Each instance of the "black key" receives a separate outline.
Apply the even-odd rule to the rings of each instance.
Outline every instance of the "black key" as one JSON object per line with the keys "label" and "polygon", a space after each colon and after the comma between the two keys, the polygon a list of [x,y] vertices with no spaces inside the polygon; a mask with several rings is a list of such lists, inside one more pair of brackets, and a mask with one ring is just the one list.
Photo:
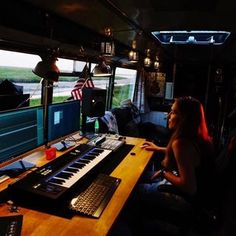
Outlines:
{"label": "black key", "polygon": [[70,172],[74,173],[78,172],[78,169],[76,169],[68,167],[68,168],[64,170]]}
{"label": "black key", "polygon": [[60,172],[59,174],[54,177],[62,178],[67,179],[68,179],[72,176],[74,176],[72,174],[63,172]]}
{"label": "black key", "polygon": [[80,158],[80,162],[87,164],[90,163],[90,160],[88,160],[84,159],[84,156],[81,160]]}
{"label": "black key", "polygon": [[71,167],[79,168],[80,169],[84,167],[85,165],[86,164],[76,162],[72,164]]}
{"label": "black key", "polygon": [[96,156],[92,155],[88,155],[90,154],[86,155],[83,157],[85,159],[92,160],[96,158]]}
{"label": "black key", "polygon": [[62,184],[66,181],[61,179],[56,179],[54,178],[50,180],[49,183],[53,183]]}

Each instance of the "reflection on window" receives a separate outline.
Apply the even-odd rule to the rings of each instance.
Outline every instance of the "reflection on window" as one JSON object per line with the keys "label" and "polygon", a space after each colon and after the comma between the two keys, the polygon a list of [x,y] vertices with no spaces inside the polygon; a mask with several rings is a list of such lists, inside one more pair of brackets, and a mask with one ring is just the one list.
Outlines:
{"label": "reflection on window", "polygon": [[124,100],[129,99],[133,100],[133,97],[135,84],[137,72],[136,70],[131,69],[117,68],[115,74],[114,89],[112,101],[112,107],[119,107],[121,102]]}
{"label": "reflection on window", "polygon": [[[29,54],[10,51],[0,50],[0,85],[3,81],[12,83],[17,86],[19,86],[17,92],[25,94],[30,94],[30,106],[39,105],[41,100],[41,91],[40,78],[33,73],[32,70],[41,59],[38,55]],[[13,91],[11,89],[7,90],[7,94],[12,94]]]}

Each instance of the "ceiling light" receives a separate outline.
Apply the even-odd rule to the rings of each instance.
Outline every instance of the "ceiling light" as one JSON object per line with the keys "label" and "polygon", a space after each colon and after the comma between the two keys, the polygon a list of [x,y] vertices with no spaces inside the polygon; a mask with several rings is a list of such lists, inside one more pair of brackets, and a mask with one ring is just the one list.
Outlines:
{"label": "ceiling light", "polygon": [[132,42],[132,48],[130,52],[129,53],[128,58],[129,56],[129,61],[134,63],[138,62],[139,56],[138,51],[136,49],[136,42],[134,39]]}
{"label": "ceiling light", "polygon": [[159,70],[160,65],[158,56],[157,55],[154,62],[154,66],[153,64],[155,70]]}
{"label": "ceiling light", "polygon": [[115,54],[115,46],[114,42],[112,38],[113,35],[112,30],[112,29],[108,27],[104,29],[105,38],[104,41],[101,42],[101,54],[104,56],[114,56]]}
{"label": "ceiling light", "polygon": [[151,65],[150,53],[150,49],[147,49],[146,52],[146,56],[144,60],[144,66],[146,67],[150,67]]}
{"label": "ceiling light", "polygon": [[231,32],[223,31],[155,31],[151,33],[163,44],[187,44],[206,45],[210,45],[208,44],[216,45],[220,45],[224,43],[229,36]]}

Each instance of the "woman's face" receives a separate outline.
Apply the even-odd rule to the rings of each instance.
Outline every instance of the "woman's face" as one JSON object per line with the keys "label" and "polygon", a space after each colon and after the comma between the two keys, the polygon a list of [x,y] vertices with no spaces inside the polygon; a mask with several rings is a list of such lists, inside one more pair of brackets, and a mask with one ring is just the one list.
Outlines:
{"label": "woman's face", "polygon": [[168,125],[169,129],[173,129],[172,130],[176,128],[178,124],[179,119],[179,115],[177,107],[177,103],[175,102],[174,102],[171,108],[171,110],[168,115]]}

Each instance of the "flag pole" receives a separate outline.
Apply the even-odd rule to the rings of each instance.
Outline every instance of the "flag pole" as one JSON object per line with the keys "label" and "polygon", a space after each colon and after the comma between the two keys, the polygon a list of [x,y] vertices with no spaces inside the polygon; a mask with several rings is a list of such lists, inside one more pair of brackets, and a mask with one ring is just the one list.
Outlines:
{"label": "flag pole", "polygon": [[[87,117],[82,111],[81,115],[82,113],[82,135],[85,135],[86,133],[86,125]],[[82,90],[86,84],[88,80],[89,77],[87,73],[88,71],[87,60],[86,62],[85,69],[86,67],[85,76],[85,81],[81,87],[81,91],[83,94]],[[83,96],[82,99],[80,100],[81,106],[82,104],[83,100],[82,102]]]}

